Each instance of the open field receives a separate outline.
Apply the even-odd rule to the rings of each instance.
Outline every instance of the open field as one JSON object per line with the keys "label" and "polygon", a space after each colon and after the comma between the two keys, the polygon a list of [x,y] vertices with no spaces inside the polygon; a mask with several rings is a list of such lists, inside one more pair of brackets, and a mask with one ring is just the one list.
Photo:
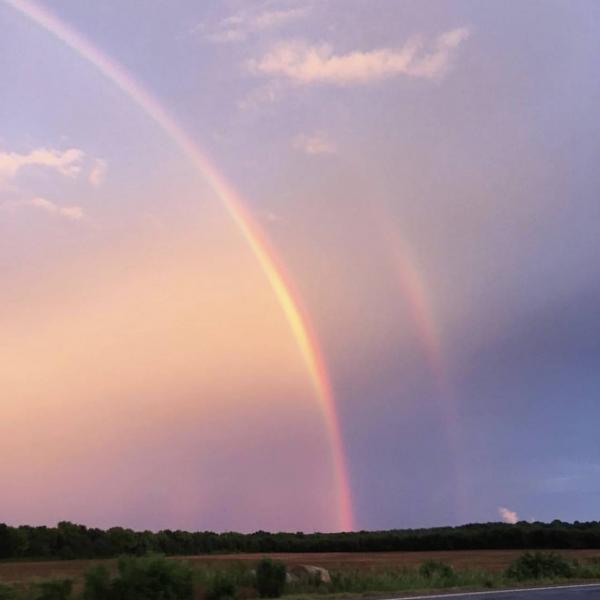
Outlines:
{"label": "open field", "polygon": [[[304,564],[320,566],[329,570],[338,571],[372,570],[377,572],[406,567],[417,567],[426,560],[437,560],[445,562],[458,570],[483,570],[496,573],[506,568],[510,562],[522,554],[522,550],[474,550],[468,551],[396,552],[352,553],[285,553],[214,555],[205,555],[175,558],[175,560],[188,560],[193,566],[226,565],[237,562],[256,562],[265,555],[283,561],[289,565]],[[41,561],[0,562],[0,582],[21,582],[39,578],[66,577],[78,579],[93,565],[102,563],[114,568],[117,562],[113,559],[101,560]],[[561,554],[570,559],[584,560],[592,558],[600,558],[600,550],[556,550]]]}

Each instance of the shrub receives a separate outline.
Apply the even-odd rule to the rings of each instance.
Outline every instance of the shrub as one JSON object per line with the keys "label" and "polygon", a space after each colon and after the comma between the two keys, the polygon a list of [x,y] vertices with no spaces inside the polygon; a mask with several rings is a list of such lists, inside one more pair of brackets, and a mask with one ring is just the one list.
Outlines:
{"label": "shrub", "polygon": [[433,560],[427,560],[420,565],[419,572],[421,576],[427,579],[432,579],[436,578],[449,579],[454,576],[454,571],[451,566],[439,561]]}
{"label": "shrub", "polygon": [[18,596],[16,590],[13,586],[5,585],[7,584],[0,583],[0,600],[16,600]]}
{"label": "shrub", "polygon": [[489,588],[493,588],[495,584],[493,578],[488,576],[489,577],[484,577],[483,582],[482,582],[484,587]]}
{"label": "shrub", "polygon": [[39,583],[36,585],[37,589],[37,593],[35,596],[35,600],[66,600],[71,597],[73,586],[73,581],[69,579],[58,579],[56,580],[50,580]]}
{"label": "shrub", "polygon": [[237,589],[236,583],[233,577],[226,572],[218,571],[214,576],[210,582],[206,594],[207,600],[229,600],[235,598]]}
{"label": "shrub", "polygon": [[192,571],[188,564],[175,560],[168,560],[161,556],[149,556],[142,558],[125,557],[119,560],[118,567],[118,576],[113,585],[113,590],[118,593],[111,595],[111,600],[154,600],[187,600],[191,598],[193,593]]}
{"label": "shrub", "polygon": [[514,561],[513,561],[506,571],[506,576],[511,579],[520,580],[525,580],[547,578],[568,578],[573,576],[573,567],[565,558],[555,553],[533,552],[526,552]]}
{"label": "shrub", "polygon": [[256,587],[261,598],[276,598],[281,596],[284,590],[286,582],[286,567],[284,563],[279,561],[274,561],[265,557],[258,563],[256,571]]}
{"label": "shrub", "polygon": [[110,598],[111,590],[111,580],[109,570],[103,565],[97,565],[89,569],[85,574],[85,583],[83,596],[84,600],[107,600]]}
{"label": "shrub", "polygon": [[130,557],[122,557],[118,563],[118,573],[116,577],[111,579],[106,568],[96,567],[86,574],[85,580],[84,599],[89,600],[191,600],[193,592],[192,571],[188,565],[180,561],[168,560],[161,556],[150,556],[142,558]]}

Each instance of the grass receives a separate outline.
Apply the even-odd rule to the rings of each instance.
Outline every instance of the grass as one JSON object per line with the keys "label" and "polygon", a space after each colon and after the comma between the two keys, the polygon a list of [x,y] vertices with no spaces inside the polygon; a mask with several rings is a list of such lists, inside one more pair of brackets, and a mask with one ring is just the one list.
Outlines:
{"label": "grass", "polygon": [[[521,553],[503,571],[470,568],[456,569],[441,561],[421,558],[421,564],[417,566],[399,566],[381,569],[371,567],[353,568],[334,568],[330,570],[331,582],[325,583],[309,578],[287,584],[285,594],[287,600],[310,600],[344,598],[372,598],[421,592],[468,591],[579,582],[600,581],[600,558],[566,559],[556,554]],[[240,586],[246,590],[251,589],[253,573],[248,568],[248,564],[240,563],[233,572]],[[207,581],[214,566],[203,566],[201,579]],[[532,565],[542,565],[540,569],[531,571]],[[570,568],[565,570],[565,564]]]}
{"label": "grass", "polygon": [[[442,561],[458,571],[472,570],[499,573],[524,552],[520,550],[473,550],[468,551],[398,552],[346,553],[270,553],[265,555],[276,560],[281,560],[289,566],[300,564],[317,565],[325,568],[332,572],[374,571],[383,573],[404,568],[418,569],[422,563],[428,560]],[[0,561],[0,582],[25,582],[33,579],[62,578],[82,579],[85,572],[92,566],[103,563],[112,571],[116,570],[116,559],[95,559],[91,560],[28,561]],[[195,570],[229,568],[233,565],[245,566],[251,570],[265,554],[223,554],[180,557],[188,561]],[[600,560],[600,550],[559,550],[560,554],[571,560],[587,561]]]}
{"label": "grass", "polygon": [[[332,582],[322,582],[319,578],[309,577],[288,582],[285,591],[286,600],[311,600],[345,598],[372,598],[429,592],[468,591],[595,581],[600,581],[600,557],[598,553],[511,553],[509,561],[504,560],[504,568],[498,568],[498,555],[489,556],[490,551],[470,554],[479,558],[471,565],[464,567],[464,553],[411,553],[411,560],[402,560],[397,555],[391,562],[389,554],[385,559],[363,555],[359,562],[355,556],[344,564],[339,555],[328,555],[329,561],[315,560],[315,555],[303,555],[300,563],[297,556],[287,556],[288,564],[313,564],[328,568]],[[195,600],[249,600],[257,597],[255,571],[258,557],[254,556],[254,561],[247,558],[207,560],[191,559],[168,559],[166,567],[173,560],[184,561],[192,571]],[[40,591],[45,589],[47,600],[67,600],[56,595],[60,586],[43,583],[49,579],[71,579],[74,583],[72,595],[67,594],[70,600],[78,600],[83,590],[83,573],[95,565],[103,564],[113,576],[116,571],[116,561],[67,561],[52,565],[66,567],[62,572],[44,576],[49,571],[38,568],[37,573],[43,577],[35,577],[36,568],[48,563],[20,563],[12,565],[21,576],[16,586],[8,586],[18,592],[15,599],[0,583],[0,600],[41,600]],[[440,561],[439,554],[451,555],[452,561]],[[19,567],[27,567],[25,579]],[[493,565],[492,570],[481,565]]]}

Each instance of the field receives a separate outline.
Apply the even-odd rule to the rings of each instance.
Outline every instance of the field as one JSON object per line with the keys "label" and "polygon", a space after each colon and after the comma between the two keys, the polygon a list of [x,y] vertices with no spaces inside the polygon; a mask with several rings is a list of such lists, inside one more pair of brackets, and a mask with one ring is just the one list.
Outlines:
{"label": "field", "polygon": [[[265,555],[283,561],[289,565],[300,564],[320,566],[332,571],[367,571],[382,572],[392,569],[417,567],[426,560],[437,560],[445,562],[458,570],[483,570],[493,573],[498,573],[507,567],[510,562],[522,554],[523,550],[484,550],[478,551],[392,552],[364,553],[270,553]],[[0,582],[22,582],[40,578],[67,577],[79,580],[90,566],[101,563],[114,567],[116,560],[71,560],[73,561],[15,562],[0,562]],[[205,555],[179,558],[174,560],[186,560],[198,568],[209,566],[226,566],[236,562],[254,563],[264,556],[260,554],[238,554],[234,555]],[[570,559],[586,560],[592,558],[600,558],[600,550],[556,550],[561,554]]]}

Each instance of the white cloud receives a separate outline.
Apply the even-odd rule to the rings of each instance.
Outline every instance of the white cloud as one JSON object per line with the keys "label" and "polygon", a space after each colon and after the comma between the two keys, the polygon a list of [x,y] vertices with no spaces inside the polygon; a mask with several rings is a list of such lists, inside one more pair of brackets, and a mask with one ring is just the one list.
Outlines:
{"label": "white cloud", "polygon": [[66,177],[75,177],[81,172],[81,163],[84,157],[83,151],[73,148],[62,151],[54,149],[38,148],[26,154],[21,154],[13,152],[0,152],[0,182],[8,181],[16,177],[21,170],[27,167],[40,167],[53,170]]}
{"label": "white cloud", "polygon": [[515,524],[520,520],[516,512],[504,507],[498,507],[498,513],[504,523]]}
{"label": "white cloud", "polygon": [[279,44],[259,60],[249,61],[248,68],[255,73],[269,76],[285,78],[299,84],[313,84],[318,83],[340,85],[350,85],[365,84],[401,75],[412,77],[431,79],[441,76],[448,68],[453,52],[469,35],[469,29],[462,27],[444,33],[438,36],[428,47],[419,36],[408,41],[400,48],[387,48],[368,51],[356,51],[345,54],[335,54],[330,44],[310,45],[305,42],[287,42]]}
{"label": "white cloud", "polygon": [[288,9],[267,11],[257,15],[252,21],[255,30],[263,30],[278,27],[305,17],[308,13],[308,7],[297,7]]}
{"label": "white cloud", "polygon": [[26,204],[47,212],[47,213],[56,215],[72,221],[78,221],[82,219],[84,215],[81,207],[77,206],[70,206],[62,207],[42,197],[36,197],[24,203]]}
{"label": "white cloud", "polygon": [[62,216],[70,220],[82,220],[84,216],[83,209],[79,206],[72,205],[74,206],[63,207],[58,209],[58,213]]}
{"label": "white cloud", "polygon": [[[246,40],[250,35],[281,27],[287,24],[305,17],[309,12],[309,7],[277,8],[269,8],[267,4],[252,11],[243,11],[222,20],[213,30],[205,34],[206,39],[215,43],[225,43],[240,42]],[[207,26],[202,24],[198,29],[206,32]]]}
{"label": "white cloud", "polygon": [[88,177],[89,183],[95,187],[100,186],[104,182],[106,175],[108,167],[107,162],[101,159],[96,159]]}
{"label": "white cloud", "polygon": [[309,155],[335,154],[337,150],[335,144],[323,133],[317,133],[310,135],[300,134],[293,139],[292,142],[293,147]]}

